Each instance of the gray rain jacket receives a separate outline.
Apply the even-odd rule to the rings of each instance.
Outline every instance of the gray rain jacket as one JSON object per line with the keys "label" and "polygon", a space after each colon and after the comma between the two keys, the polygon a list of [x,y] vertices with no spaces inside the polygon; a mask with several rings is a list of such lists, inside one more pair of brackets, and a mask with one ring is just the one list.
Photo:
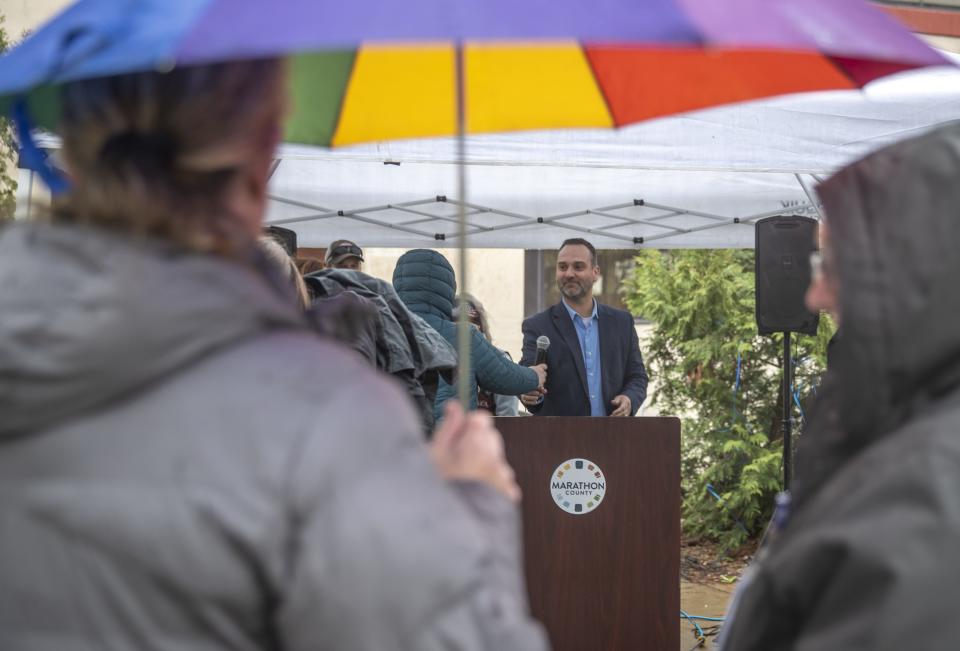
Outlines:
{"label": "gray rain jacket", "polygon": [[70,226],[16,225],[0,230],[0,650],[9,651],[239,650],[540,649],[546,644],[540,628],[527,614],[516,509],[489,488],[471,483],[450,484],[440,480],[426,453],[410,400],[350,352],[311,334],[293,304],[251,269],[209,256],[193,255],[163,244]]}
{"label": "gray rain jacket", "polygon": [[819,191],[830,221],[832,248],[840,281],[843,336],[836,345],[815,423],[809,423],[798,453],[796,509],[788,523],[761,554],[740,594],[724,636],[723,651],[902,651],[958,648],[955,619],[960,593],[960,254],[960,123],[887,148],[843,170],[822,185]]}
{"label": "gray rain jacket", "polygon": [[354,294],[369,302],[376,312],[376,334],[374,343],[373,360],[377,368],[392,375],[405,386],[408,392],[417,404],[428,438],[432,433],[435,422],[433,406],[441,378],[451,383],[456,372],[457,358],[455,348],[425,321],[408,309],[390,283],[357,271],[341,269],[325,269],[307,276],[306,280],[319,297],[318,301],[332,300],[345,295]]}

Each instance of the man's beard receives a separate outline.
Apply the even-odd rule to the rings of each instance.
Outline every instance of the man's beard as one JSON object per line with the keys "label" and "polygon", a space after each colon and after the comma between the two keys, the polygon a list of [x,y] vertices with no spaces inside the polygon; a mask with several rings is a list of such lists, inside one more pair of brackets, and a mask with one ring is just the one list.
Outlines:
{"label": "man's beard", "polygon": [[587,287],[577,281],[573,281],[569,283],[559,283],[559,289],[562,296],[569,299],[578,299],[587,295],[590,291],[590,287]]}

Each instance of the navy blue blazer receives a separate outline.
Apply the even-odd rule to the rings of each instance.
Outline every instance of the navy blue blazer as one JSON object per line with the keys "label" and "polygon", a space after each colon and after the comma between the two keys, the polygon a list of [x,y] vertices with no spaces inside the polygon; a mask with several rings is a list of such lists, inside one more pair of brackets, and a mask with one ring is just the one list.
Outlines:
{"label": "navy blue blazer", "polygon": [[[523,354],[520,364],[529,366],[535,363],[537,338],[542,335],[549,337],[551,344],[547,352],[547,393],[542,404],[527,408],[536,415],[553,416],[590,416],[590,406],[586,372],[578,336],[569,314],[561,302],[523,321]],[[609,402],[617,395],[622,394],[630,397],[633,414],[637,411],[645,398],[648,379],[641,355],[633,318],[628,312],[597,303],[603,398],[608,415],[615,409]]]}

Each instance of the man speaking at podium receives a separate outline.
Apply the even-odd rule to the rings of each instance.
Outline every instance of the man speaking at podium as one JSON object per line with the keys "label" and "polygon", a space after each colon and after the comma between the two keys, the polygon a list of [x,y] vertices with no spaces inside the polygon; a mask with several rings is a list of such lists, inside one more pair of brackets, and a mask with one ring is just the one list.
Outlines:
{"label": "man speaking at podium", "polygon": [[561,296],[561,302],[523,321],[523,354],[520,364],[529,366],[539,362],[538,355],[545,356],[548,372],[544,393],[532,392],[520,397],[531,414],[546,416],[631,416],[636,413],[646,396],[648,377],[643,364],[633,318],[628,312],[600,304],[593,298],[593,287],[600,274],[595,247],[585,239],[573,238],[564,241],[558,253],[556,278]]}

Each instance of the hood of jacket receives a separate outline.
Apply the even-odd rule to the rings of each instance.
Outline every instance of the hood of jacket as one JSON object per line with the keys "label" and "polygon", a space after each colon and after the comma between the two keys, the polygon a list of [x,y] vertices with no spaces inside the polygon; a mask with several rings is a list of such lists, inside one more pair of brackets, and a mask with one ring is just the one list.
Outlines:
{"label": "hood of jacket", "polygon": [[393,285],[400,298],[411,311],[430,322],[431,318],[447,321],[451,321],[456,295],[456,282],[453,268],[444,256],[437,252],[425,249],[417,249],[407,252],[399,258],[393,274]]}
{"label": "hood of jacket", "polygon": [[818,190],[829,220],[835,269],[840,281],[840,304],[843,334],[832,355],[830,373],[835,387],[839,424],[849,448],[860,449],[895,429],[930,403],[955,390],[960,382],[960,292],[957,287],[960,276],[960,218],[960,123],[954,123],[916,138],[890,146],[844,169],[822,184]]}
{"label": "hood of jacket", "polygon": [[34,432],[129,395],[227,345],[273,328],[303,328],[305,323],[288,292],[249,265],[194,253],[148,238],[134,238],[81,226],[23,223],[0,228],[0,438]]}

